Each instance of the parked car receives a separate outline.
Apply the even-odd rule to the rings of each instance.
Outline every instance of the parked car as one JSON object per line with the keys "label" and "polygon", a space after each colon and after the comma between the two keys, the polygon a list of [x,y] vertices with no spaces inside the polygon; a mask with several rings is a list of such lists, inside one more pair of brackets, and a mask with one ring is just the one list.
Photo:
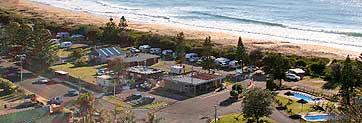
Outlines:
{"label": "parked car", "polygon": [[65,42],[61,42],[60,44],[60,48],[69,48],[73,45],[72,42],[67,42],[69,41]]}
{"label": "parked car", "polygon": [[176,65],[172,66],[171,65],[170,72],[170,73],[177,74],[182,74],[184,71],[184,66]]}
{"label": "parked car", "polygon": [[70,36],[69,32],[59,32],[56,34],[56,38],[62,38],[69,37]]}
{"label": "parked car", "polygon": [[97,69],[97,75],[100,76],[106,74],[107,68],[99,68],[101,69]]}
{"label": "parked car", "polygon": [[128,49],[131,53],[137,53],[142,52],[138,49],[133,47]]}
{"label": "parked car", "polygon": [[149,90],[152,88],[152,84],[145,82],[143,83],[138,86],[140,89],[148,91]]}
{"label": "parked car", "polygon": [[200,57],[199,58],[197,53],[189,53],[185,55],[185,58],[190,62],[197,62],[198,61]]}
{"label": "parked car", "polygon": [[251,72],[255,71],[259,69],[257,66],[251,65],[250,66],[249,65],[247,69],[250,73]]}
{"label": "parked car", "polygon": [[134,105],[144,105],[152,103],[155,99],[153,96],[146,96],[141,98],[140,98],[136,100],[134,100],[129,103],[132,103]]}
{"label": "parked car", "polygon": [[48,102],[48,104],[52,104],[59,105],[63,103],[63,100],[59,97],[52,97]]}
{"label": "parked car", "polygon": [[138,93],[134,94],[133,94],[127,97],[127,101],[137,100],[138,99],[142,98],[142,95]]}
{"label": "parked car", "polygon": [[[202,57],[197,60],[197,64],[200,64],[198,65],[202,64],[202,62],[206,59],[208,58],[205,56]],[[209,56],[209,57],[213,62],[216,58],[214,56]]]}
{"label": "parked car", "polygon": [[228,67],[229,67],[229,65],[230,59],[224,58],[218,58],[213,61],[218,65],[223,68]]}
{"label": "parked car", "polygon": [[68,95],[71,96],[75,96],[79,95],[79,91],[78,91],[74,89],[70,89],[69,91],[68,89]]}
{"label": "parked car", "polygon": [[240,68],[241,67],[241,63],[238,61],[234,60],[229,62],[229,67],[233,69]]}
{"label": "parked car", "polygon": [[39,78],[38,83],[42,84],[46,84],[50,81],[47,79],[43,78]]}
{"label": "parked car", "polygon": [[150,51],[151,54],[161,54],[162,51],[161,48],[151,48]]}
{"label": "parked car", "polygon": [[300,77],[296,75],[291,73],[287,73],[286,76],[287,81],[288,80],[297,81],[301,80],[301,77]]}
{"label": "parked car", "polygon": [[151,47],[150,45],[141,45],[140,47],[139,45],[139,50],[142,52],[146,53],[147,51],[148,53]]}

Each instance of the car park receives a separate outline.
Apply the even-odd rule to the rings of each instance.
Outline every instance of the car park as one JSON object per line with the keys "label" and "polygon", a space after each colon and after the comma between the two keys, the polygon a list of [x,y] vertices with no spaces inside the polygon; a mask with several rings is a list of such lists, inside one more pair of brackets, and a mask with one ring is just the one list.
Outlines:
{"label": "car park", "polygon": [[69,91],[68,89],[68,95],[71,96],[75,96],[79,95],[79,91],[78,91],[74,89],[70,89]]}
{"label": "car park", "polygon": [[52,105],[51,104],[59,105],[63,103],[63,100],[59,97],[52,97],[48,102],[48,104]]}

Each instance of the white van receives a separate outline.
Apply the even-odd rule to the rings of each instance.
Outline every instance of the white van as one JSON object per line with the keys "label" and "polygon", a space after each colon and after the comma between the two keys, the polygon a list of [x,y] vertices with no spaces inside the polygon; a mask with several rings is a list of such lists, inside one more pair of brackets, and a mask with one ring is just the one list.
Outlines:
{"label": "white van", "polygon": [[184,67],[183,66],[175,65],[173,66],[171,66],[171,68],[170,73],[177,74],[182,74],[184,71]]}
{"label": "white van", "polygon": [[149,52],[149,51],[151,47],[150,45],[141,45],[140,47],[139,45],[139,50],[141,50],[141,52],[145,52],[143,53]]}
{"label": "white van", "polygon": [[70,48],[72,46],[72,42],[64,42],[60,43],[60,48]]}

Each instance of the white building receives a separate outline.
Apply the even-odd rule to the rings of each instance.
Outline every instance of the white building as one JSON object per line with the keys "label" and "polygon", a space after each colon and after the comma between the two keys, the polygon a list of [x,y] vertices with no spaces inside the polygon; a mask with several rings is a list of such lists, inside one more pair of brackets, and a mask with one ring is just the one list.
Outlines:
{"label": "white building", "polygon": [[96,81],[97,85],[104,87],[114,86],[113,85],[113,78],[111,76],[107,75],[100,75],[102,76],[97,76]]}

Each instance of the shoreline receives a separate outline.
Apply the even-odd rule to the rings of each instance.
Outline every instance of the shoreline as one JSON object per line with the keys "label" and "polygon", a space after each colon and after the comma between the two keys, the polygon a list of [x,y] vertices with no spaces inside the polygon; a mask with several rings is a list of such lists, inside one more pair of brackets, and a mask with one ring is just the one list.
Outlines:
{"label": "shoreline", "polygon": [[[43,4],[27,1],[29,0],[10,0],[8,1],[1,1],[0,5],[6,8],[15,8],[18,12],[26,15],[27,16],[35,16],[49,20],[57,22],[73,24],[93,24],[101,26],[102,25],[109,21],[107,17],[99,16],[86,12],[81,12],[63,9]],[[259,49],[266,51],[278,52],[288,54],[292,54],[300,56],[313,57],[322,57],[334,59],[344,59],[348,54],[352,58],[356,58],[360,53],[343,49],[339,49],[331,47],[320,45],[302,44],[292,43],[284,41],[270,40],[255,39],[244,37],[243,38],[244,43],[248,50]],[[207,36],[211,36],[213,42],[222,46],[236,45],[237,43],[238,36],[237,36],[223,32],[208,31],[202,30],[189,29],[174,27],[167,26],[158,24],[151,24],[135,22],[129,22],[129,28],[139,31],[156,33],[161,35],[176,36],[176,34],[180,32],[184,32],[186,39],[203,39]],[[115,22],[117,22],[120,20],[116,17]]]}

